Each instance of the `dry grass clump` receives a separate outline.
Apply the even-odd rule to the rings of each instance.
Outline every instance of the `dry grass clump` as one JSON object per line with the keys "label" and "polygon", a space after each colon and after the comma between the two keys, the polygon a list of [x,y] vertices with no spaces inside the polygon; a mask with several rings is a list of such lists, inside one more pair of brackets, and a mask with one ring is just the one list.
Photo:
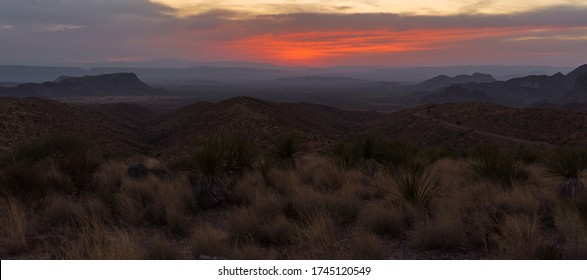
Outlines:
{"label": "dry grass clump", "polygon": [[567,206],[560,206],[555,210],[554,219],[555,226],[560,235],[563,240],[564,254],[565,258],[572,259],[587,259],[587,221],[576,208]]}
{"label": "dry grass clump", "polygon": [[360,231],[353,236],[351,251],[352,251],[352,258],[355,259],[368,260],[385,259],[385,254],[383,248],[382,243],[379,237],[369,232],[364,231]]}
{"label": "dry grass clump", "polygon": [[193,232],[191,240],[192,251],[192,255],[195,259],[199,259],[205,257],[224,258],[229,254],[231,250],[229,242],[229,235],[225,232],[208,224],[201,225]]}
{"label": "dry grass clump", "polygon": [[560,258],[560,254],[547,239],[544,233],[541,229],[540,221],[538,217],[521,214],[515,214],[513,215],[506,215],[499,226],[499,232],[495,237],[497,244],[499,257],[507,259],[533,259]]}
{"label": "dry grass clump", "polygon": [[58,256],[58,258],[65,259],[88,260],[122,260],[126,259],[133,260],[145,258],[145,252],[143,247],[140,243],[137,235],[131,231],[127,231],[122,229],[107,226],[97,221],[93,220],[84,225],[76,232],[71,234],[70,239],[64,241]]}
{"label": "dry grass clump", "polygon": [[385,205],[381,203],[376,204],[371,204],[361,211],[359,218],[360,223],[365,230],[382,236],[399,237],[403,235],[406,229],[404,209],[390,205]]}
{"label": "dry grass clump", "polygon": [[465,231],[465,226],[459,213],[442,212],[433,217],[429,218],[423,222],[416,224],[415,228],[411,234],[411,241],[412,245],[418,248],[426,250],[439,250],[444,251],[455,250],[464,247],[467,243],[467,235]]}
{"label": "dry grass clump", "polygon": [[6,198],[1,200],[0,210],[2,214],[0,217],[0,232],[2,238],[0,242],[0,256],[3,256],[17,254],[26,251],[28,247],[27,234],[31,226],[31,223],[29,215],[25,209],[24,205],[19,201],[13,198]]}

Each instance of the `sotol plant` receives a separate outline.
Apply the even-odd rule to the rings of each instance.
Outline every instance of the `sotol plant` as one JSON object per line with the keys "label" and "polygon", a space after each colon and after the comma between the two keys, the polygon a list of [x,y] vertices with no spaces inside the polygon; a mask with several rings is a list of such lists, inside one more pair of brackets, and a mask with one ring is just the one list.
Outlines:
{"label": "sotol plant", "polygon": [[519,160],[518,160],[511,154],[502,153],[497,147],[482,147],[475,152],[473,161],[471,162],[469,166],[474,175],[491,181],[496,184],[500,185],[505,190],[510,190],[516,182],[525,180],[528,178],[528,174]]}
{"label": "sotol plant", "polygon": [[408,165],[397,168],[394,168],[389,171],[392,185],[396,194],[402,197],[406,200],[420,207],[429,208],[432,202],[439,192],[438,188],[432,181],[430,177],[428,168],[421,164],[413,163]]}
{"label": "sotol plant", "polygon": [[575,197],[580,192],[584,191],[585,187],[581,180],[587,169],[587,152],[572,148],[564,148],[556,151],[544,159],[543,163],[546,176],[550,177],[559,183],[558,192],[561,197],[568,198]]}
{"label": "sotol plant", "polygon": [[257,159],[257,149],[253,138],[240,135],[216,135],[205,138],[200,146],[189,154],[190,162],[190,170],[197,175],[198,179],[196,183],[196,194],[199,203],[202,207],[207,208],[216,206],[222,203],[225,199],[223,179],[230,175],[237,175],[241,174],[247,169],[253,166]]}
{"label": "sotol plant", "polygon": [[301,149],[301,140],[297,133],[291,131],[287,131],[276,135],[273,140],[273,145],[271,149],[271,153],[280,160],[288,166],[295,167],[295,161],[294,157]]}

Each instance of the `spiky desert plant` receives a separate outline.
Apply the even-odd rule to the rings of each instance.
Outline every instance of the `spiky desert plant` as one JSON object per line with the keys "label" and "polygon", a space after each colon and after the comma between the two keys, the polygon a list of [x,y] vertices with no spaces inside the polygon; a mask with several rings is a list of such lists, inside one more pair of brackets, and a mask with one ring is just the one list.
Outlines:
{"label": "spiky desert plant", "polygon": [[296,132],[292,131],[285,131],[287,132],[282,132],[276,135],[273,140],[273,145],[270,151],[275,156],[280,160],[291,167],[295,167],[295,161],[294,157],[301,149],[301,140],[299,136]]}
{"label": "spiky desert plant", "polygon": [[213,136],[204,139],[201,145],[195,150],[189,153],[190,163],[190,170],[205,180],[212,181],[220,177],[225,171],[228,148],[227,141],[219,137]]}
{"label": "spiky desert plant", "polygon": [[397,195],[419,207],[429,208],[434,198],[440,193],[438,188],[431,179],[428,167],[422,164],[417,163],[413,163],[402,167],[389,169],[389,173],[394,192]]}
{"label": "spiky desert plant", "polygon": [[545,175],[553,179],[559,184],[558,188],[558,192],[561,197],[568,198],[575,197],[580,192],[584,191],[585,187],[581,179],[585,175],[587,168],[587,152],[574,148],[562,148],[553,152],[543,160]]}
{"label": "spiky desert plant", "polygon": [[226,141],[227,141],[226,146],[227,149],[226,156],[225,170],[232,174],[242,174],[247,169],[252,167],[258,159],[258,150],[255,141],[255,139],[249,136],[240,134],[234,134],[227,136]]}
{"label": "spiky desert plant", "polygon": [[497,147],[481,147],[475,152],[473,161],[469,165],[470,170],[477,176],[491,181],[496,184],[500,185],[505,190],[510,190],[516,182],[524,180],[528,178],[528,173],[520,162],[511,154],[502,153]]}
{"label": "spiky desert plant", "polygon": [[239,175],[254,164],[257,158],[257,150],[253,138],[235,135],[215,135],[205,138],[200,146],[189,154],[190,164],[190,170],[198,177],[195,183],[196,187],[196,196],[201,207],[208,208],[222,204],[226,198],[225,194],[226,190],[225,182],[228,175]]}

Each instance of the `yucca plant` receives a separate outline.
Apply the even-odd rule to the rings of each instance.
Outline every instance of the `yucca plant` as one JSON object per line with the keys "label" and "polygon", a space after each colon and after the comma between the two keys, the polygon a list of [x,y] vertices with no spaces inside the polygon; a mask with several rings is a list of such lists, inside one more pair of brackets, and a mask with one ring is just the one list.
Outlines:
{"label": "yucca plant", "polygon": [[576,196],[586,188],[581,180],[587,169],[587,152],[574,148],[562,148],[553,152],[543,160],[545,175],[555,180],[559,184],[558,188],[558,192],[561,197],[571,198]]}
{"label": "yucca plant", "polygon": [[287,165],[291,167],[295,167],[295,160],[294,156],[301,150],[301,142],[300,138],[297,133],[291,131],[287,131],[276,135],[273,140],[273,145],[270,151],[276,157]]}
{"label": "yucca plant", "polygon": [[502,153],[497,147],[482,147],[475,152],[473,160],[469,165],[470,170],[477,176],[488,180],[500,186],[505,190],[510,190],[516,182],[522,181],[528,179],[528,173],[524,168],[520,161],[510,154]]}
{"label": "yucca plant", "polygon": [[213,207],[222,204],[226,198],[225,195],[225,187],[223,181],[227,175],[241,174],[245,170],[253,165],[257,158],[257,151],[254,140],[249,137],[233,135],[224,135],[226,136],[215,135],[204,139],[200,147],[189,154],[190,164],[190,170],[197,175],[196,188],[196,196],[200,205],[205,208]]}
{"label": "yucca plant", "polygon": [[413,163],[408,165],[397,168],[390,169],[389,172],[391,183],[394,189],[395,194],[400,196],[407,201],[412,203],[417,206],[426,208],[430,208],[432,202],[439,192],[438,188],[432,181],[430,177],[428,167],[422,164],[417,163]]}

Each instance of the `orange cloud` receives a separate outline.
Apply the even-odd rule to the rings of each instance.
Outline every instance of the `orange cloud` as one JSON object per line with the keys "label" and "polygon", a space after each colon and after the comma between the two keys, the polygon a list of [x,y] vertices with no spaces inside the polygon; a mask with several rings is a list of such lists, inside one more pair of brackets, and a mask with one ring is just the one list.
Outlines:
{"label": "orange cloud", "polygon": [[231,52],[241,53],[250,58],[289,65],[320,65],[323,60],[335,57],[390,53],[422,52],[428,50],[459,47],[457,43],[475,39],[504,37],[527,33],[530,28],[509,27],[507,28],[482,28],[472,29],[460,28],[433,30],[425,30],[393,31],[389,30],[355,31],[304,32],[300,33],[267,34],[259,35],[237,40],[230,45]]}

